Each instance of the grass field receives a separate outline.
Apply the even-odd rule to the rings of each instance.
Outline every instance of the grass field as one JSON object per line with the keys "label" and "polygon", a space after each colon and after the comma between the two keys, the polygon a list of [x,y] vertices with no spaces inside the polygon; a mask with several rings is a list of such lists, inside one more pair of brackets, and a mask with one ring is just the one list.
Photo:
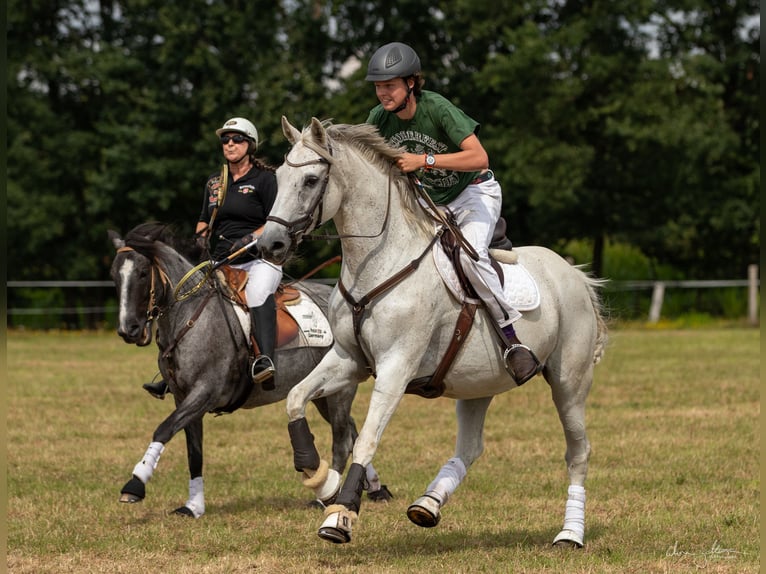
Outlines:
{"label": "grass field", "polygon": [[[545,382],[540,378],[495,399],[487,417],[484,453],[444,510],[440,525],[424,530],[410,523],[404,512],[452,454],[455,434],[453,401],[406,397],[388,428],[373,463],[396,498],[388,504],[364,503],[351,543],[337,547],[316,537],[322,512],[306,506],[310,496],[293,469],[284,403],[206,420],[206,515],[196,521],[168,514],[186,500],[188,481],[183,434],[169,444],[140,505],[118,504],[119,491],[147,447],[155,427],[171,411],[171,401],[155,401],[140,388],[156,371],[156,349],[126,346],[114,333],[7,333],[8,571],[14,573],[345,573],[477,572],[560,573],[759,572],[760,564],[760,333],[754,329],[644,330],[614,329],[604,362],[598,366],[587,413],[589,437],[593,446],[587,488],[586,548],[567,552],[549,546],[562,524],[567,485],[563,437]],[[321,453],[329,454],[328,428],[311,407],[308,417]],[[371,384],[365,383],[353,408],[356,421],[363,422]]]}

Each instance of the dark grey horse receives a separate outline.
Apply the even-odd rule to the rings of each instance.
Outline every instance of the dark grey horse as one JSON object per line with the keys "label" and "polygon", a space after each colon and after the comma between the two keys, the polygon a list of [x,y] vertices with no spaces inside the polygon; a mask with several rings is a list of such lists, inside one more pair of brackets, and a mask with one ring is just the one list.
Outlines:
{"label": "dark grey horse", "polygon": [[[173,292],[201,254],[192,241],[177,239],[165,224],[146,223],[136,227],[123,239],[114,230],[108,233],[117,251],[111,270],[119,298],[119,335],[128,343],[144,346],[151,342],[153,320],[157,325],[158,366],[175,399],[175,409],[156,429],[149,447],[121,492],[121,502],[140,502],[145,496],[145,488],[166,445],[181,429],[185,430],[190,479],[188,500],[175,513],[196,517],[204,515],[203,464],[203,418],[206,413],[232,412],[240,408],[253,408],[284,400],[289,390],[313,369],[330,347],[311,345],[301,328],[296,339],[277,348],[278,371],[274,390],[267,391],[252,382],[249,371],[250,349],[245,332],[249,327],[246,311],[231,301],[215,272],[193,296],[178,301]],[[325,468],[321,476],[307,476],[305,480],[324,480],[330,473],[339,482],[358,433],[349,411],[356,391],[351,389],[313,402],[332,429],[332,468]],[[331,288],[320,283],[303,281],[292,284],[303,297],[313,302],[324,317]],[[371,466],[368,470],[368,495],[374,499],[387,499],[390,495]]]}

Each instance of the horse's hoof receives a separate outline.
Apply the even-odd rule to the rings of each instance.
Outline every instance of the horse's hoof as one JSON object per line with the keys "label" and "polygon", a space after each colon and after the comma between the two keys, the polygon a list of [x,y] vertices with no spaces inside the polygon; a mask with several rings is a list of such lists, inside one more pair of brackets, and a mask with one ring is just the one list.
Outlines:
{"label": "horse's hoof", "polygon": [[185,506],[183,506],[174,510],[173,513],[174,514],[186,517],[196,518],[192,510]]}
{"label": "horse's hoof", "polygon": [[338,544],[351,542],[351,527],[353,519],[349,512],[331,512],[325,519],[318,532],[319,537],[330,542]]}
{"label": "horse's hoof", "polygon": [[339,529],[331,527],[325,528],[320,528],[318,532],[319,537],[327,541],[338,544],[345,543],[349,543],[351,539],[349,533]]}
{"label": "horse's hoof", "polygon": [[122,489],[121,492],[120,502],[127,503],[134,503],[141,502],[145,497],[145,484],[134,475],[125,485]]}
{"label": "horse's hoof", "polygon": [[571,530],[562,530],[555,538],[552,544],[552,546],[559,548],[571,548],[576,549],[583,548],[583,537],[579,534]]}
{"label": "horse's hoof", "polygon": [[440,505],[439,501],[432,497],[426,495],[421,497],[408,507],[407,514],[408,518],[415,524],[422,527],[428,528],[437,526],[440,520]]}
{"label": "horse's hoof", "polygon": [[388,502],[394,498],[392,494],[389,490],[386,485],[382,485],[380,489],[372,492],[368,492],[367,496],[371,501],[376,502]]}

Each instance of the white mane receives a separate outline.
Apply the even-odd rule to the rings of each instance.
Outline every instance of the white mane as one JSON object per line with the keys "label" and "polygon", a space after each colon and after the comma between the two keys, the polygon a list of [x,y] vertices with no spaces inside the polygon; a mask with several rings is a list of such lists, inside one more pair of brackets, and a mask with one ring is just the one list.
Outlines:
{"label": "white mane", "polygon": [[[417,201],[412,183],[404,173],[392,166],[395,161],[405,149],[392,146],[381,136],[376,127],[370,124],[333,124],[328,121],[322,122],[329,140],[345,144],[357,151],[362,158],[378,168],[384,178],[391,177],[391,182],[400,194],[404,209],[404,215],[413,226],[422,229],[424,233],[429,235],[433,233],[433,225]],[[331,164],[338,158],[332,156],[329,151],[310,138],[310,129],[306,128],[302,134],[302,143],[318,154]]]}

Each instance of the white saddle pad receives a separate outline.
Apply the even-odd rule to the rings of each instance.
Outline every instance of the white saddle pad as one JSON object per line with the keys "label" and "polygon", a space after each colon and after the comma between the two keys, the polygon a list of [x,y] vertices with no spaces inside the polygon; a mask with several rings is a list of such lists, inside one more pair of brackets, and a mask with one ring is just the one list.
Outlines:
{"label": "white saddle pad", "polygon": [[[334,341],[329,322],[316,303],[302,291],[299,300],[289,302],[286,306],[287,311],[297,321],[301,334],[297,337],[284,345],[280,349],[288,349],[304,347],[326,347],[332,345]],[[246,337],[250,335],[250,316],[238,304],[232,303]]]}
{"label": "white saddle pad", "polygon": [[315,302],[308,297],[305,293],[301,293],[301,297],[297,303],[291,303],[286,306],[287,310],[296,321],[304,337],[298,337],[298,346],[324,347],[332,345],[334,340],[328,320]]}
{"label": "white saddle pad", "polygon": [[[535,281],[526,269],[519,263],[501,263],[504,276],[504,293],[508,301],[519,311],[530,311],[536,309],[540,304],[540,294]],[[446,285],[456,299],[461,302],[468,300],[476,302],[474,298],[469,298],[461,286],[452,263],[438,242],[433,246],[433,257],[438,270]]]}

